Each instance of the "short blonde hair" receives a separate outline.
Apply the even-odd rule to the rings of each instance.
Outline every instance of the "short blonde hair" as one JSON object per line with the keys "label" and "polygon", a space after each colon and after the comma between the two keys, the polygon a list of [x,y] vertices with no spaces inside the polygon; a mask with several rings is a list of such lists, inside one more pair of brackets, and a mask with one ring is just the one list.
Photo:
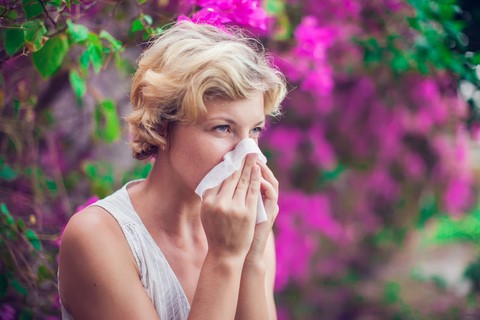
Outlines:
{"label": "short blonde hair", "polygon": [[131,90],[131,103],[134,111],[126,118],[130,128],[132,149],[134,157],[139,160],[146,159],[156,155],[160,147],[164,148],[167,144],[170,129],[174,123],[194,123],[198,116],[206,112],[205,101],[216,98],[235,100],[246,99],[259,90],[264,94],[265,115],[279,115],[279,106],[286,93],[285,79],[281,72],[275,68],[259,42],[245,36],[237,29],[224,30],[207,24],[196,24],[186,19],[177,23],[153,40],[150,46],[141,56],[138,62],[138,68],[133,78]]}

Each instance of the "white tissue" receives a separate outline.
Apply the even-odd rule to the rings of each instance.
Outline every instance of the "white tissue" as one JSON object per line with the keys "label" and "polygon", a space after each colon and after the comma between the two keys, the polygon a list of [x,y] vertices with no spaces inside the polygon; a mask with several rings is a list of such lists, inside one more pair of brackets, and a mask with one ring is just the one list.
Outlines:
{"label": "white tissue", "polygon": [[[213,168],[202,180],[194,192],[202,198],[205,191],[219,185],[227,178],[233,174],[233,173],[241,168],[243,160],[248,154],[254,153],[258,154],[258,158],[261,162],[266,163],[267,159],[262,153],[257,144],[252,138],[246,138],[238,143],[234,150],[231,151],[224,155],[224,160]],[[260,223],[267,220],[267,217],[261,194],[258,198],[256,223]]]}

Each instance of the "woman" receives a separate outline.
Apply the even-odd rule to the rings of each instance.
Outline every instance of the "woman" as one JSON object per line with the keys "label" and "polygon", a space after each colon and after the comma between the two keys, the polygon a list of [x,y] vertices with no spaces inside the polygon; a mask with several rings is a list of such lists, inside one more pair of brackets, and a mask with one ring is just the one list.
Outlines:
{"label": "woman", "polygon": [[[202,200],[193,192],[202,178],[245,138],[257,140],[265,125],[265,115],[277,115],[279,105],[286,92],[282,75],[270,65],[259,45],[235,31],[182,21],[167,30],[142,54],[132,85],[131,100],[134,111],[127,118],[130,127],[134,157],[141,160],[155,158],[153,167],[146,180],[132,181],[115,193],[74,215],[65,230],[60,251],[59,270],[60,294],[64,319],[238,319],[276,319],[273,295],[275,259],[272,225],[278,212],[278,183],[269,168],[250,153],[241,168],[216,187],[206,191]],[[264,223],[254,224],[258,195],[262,196],[268,219]]]}

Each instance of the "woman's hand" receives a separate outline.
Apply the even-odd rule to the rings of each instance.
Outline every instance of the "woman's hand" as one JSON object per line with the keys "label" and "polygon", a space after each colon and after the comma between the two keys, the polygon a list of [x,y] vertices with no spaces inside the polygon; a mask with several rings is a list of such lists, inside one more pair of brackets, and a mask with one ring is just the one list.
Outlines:
{"label": "woman's hand", "polygon": [[261,192],[263,201],[267,215],[267,221],[260,223],[255,226],[254,237],[250,249],[246,258],[246,263],[253,263],[257,264],[262,262],[264,259],[264,254],[268,239],[272,229],[272,227],[279,211],[278,202],[279,184],[272,171],[265,164],[258,160],[256,164],[260,167],[262,176],[261,181]]}
{"label": "woman's hand", "polygon": [[261,175],[260,168],[257,163],[257,154],[249,154],[246,158],[243,169],[236,172],[229,177],[218,187],[210,189],[205,193],[202,204],[201,213],[202,222],[206,235],[209,247],[209,253],[219,258],[237,257],[243,260],[251,248],[254,236],[257,201],[262,185],[262,189],[266,190],[267,203],[270,208],[266,210],[272,215],[273,202],[277,201],[270,199],[276,197],[275,189],[269,185],[265,187]]}

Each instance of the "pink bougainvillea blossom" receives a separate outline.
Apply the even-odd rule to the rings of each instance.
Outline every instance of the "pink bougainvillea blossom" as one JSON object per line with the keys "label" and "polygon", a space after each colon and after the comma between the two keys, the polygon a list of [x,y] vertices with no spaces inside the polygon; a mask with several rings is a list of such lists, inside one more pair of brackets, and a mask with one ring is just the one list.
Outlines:
{"label": "pink bougainvillea blossom", "polygon": [[292,167],[294,164],[297,153],[296,151],[304,138],[304,134],[297,128],[289,128],[285,126],[281,127],[279,126],[277,127],[273,127],[268,130],[263,137],[262,140],[267,146],[273,152],[277,159],[277,163],[282,170],[285,170]]}
{"label": "pink bougainvillea blossom", "polygon": [[452,177],[448,183],[446,190],[444,194],[444,202],[446,210],[450,213],[456,216],[463,214],[467,208],[471,205],[473,194],[471,187],[472,183],[471,179],[467,177]]}
{"label": "pink bougainvillea blossom", "polygon": [[295,31],[295,38],[297,42],[296,46],[293,51],[295,61],[304,61],[300,68],[296,63],[297,73],[298,77],[303,77],[303,81],[301,81],[301,89],[308,91],[315,95],[322,96],[326,96],[332,91],[333,87],[332,70],[328,62],[328,50],[334,41],[336,34],[335,30],[331,28],[320,27],[316,18],[312,16],[305,16]]}
{"label": "pink bougainvillea blossom", "polygon": [[311,156],[311,160],[317,165],[321,168],[329,170],[333,169],[336,163],[336,159],[335,152],[325,136],[325,134],[320,126],[314,126],[308,131],[307,135],[310,143],[312,147]]}
{"label": "pink bougainvillea blossom", "polygon": [[232,23],[237,24],[244,27],[248,27],[254,30],[264,32],[267,30],[267,24],[268,18],[266,12],[260,5],[259,1],[253,0],[224,0],[220,1],[204,0],[198,0],[194,2],[201,9],[191,16],[191,20],[195,22],[207,23],[215,25],[220,25]]}
{"label": "pink bougainvillea blossom", "polygon": [[343,229],[331,216],[331,210],[328,198],[323,194],[309,195],[298,192],[292,192],[288,193],[282,193],[279,200],[280,214],[277,219],[276,226],[276,243],[277,259],[278,263],[277,268],[276,289],[280,290],[285,287],[288,282],[292,280],[300,282],[305,281],[308,277],[311,266],[312,256],[318,248],[319,243],[317,239],[319,233],[333,240],[340,240],[343,236]]}

